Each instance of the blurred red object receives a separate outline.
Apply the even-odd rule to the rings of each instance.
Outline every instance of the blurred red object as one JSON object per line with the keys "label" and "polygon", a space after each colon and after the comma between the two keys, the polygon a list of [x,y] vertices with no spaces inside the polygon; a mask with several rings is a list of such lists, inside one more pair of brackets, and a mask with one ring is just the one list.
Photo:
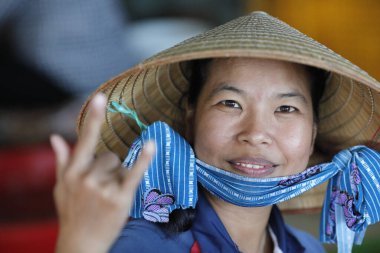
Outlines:
{"label": "blurred red object", "polygon": [[0,149],[0,243],[0,252],[10,252],[14,253],[29,252],[54,252],[54,247],[57,235],[57,222],[55,216],[55,211],[52,193],[55,180],[55,164],[54,153],[48,144],[9,148],[4,148]]}
{"label": "blurred red object", "polygon": [[6,225],[0,225],[0,252],[8,253],[19,253],[34,252],[49,253],[54,251],[57,235],[58,228],[56,220],[52,219],[53,220],[43,220],[25,223],[17,223],[13,222]]}
{"label": "blurred red object", "polygon": [[27,220],[54,215],[54,206],[52,192],[55,180],[55,163],[54,154],[51,148],[48,144],[30,146],[0,149],[0,201],[1,205],[0,212],[0,222],[15,220]]}

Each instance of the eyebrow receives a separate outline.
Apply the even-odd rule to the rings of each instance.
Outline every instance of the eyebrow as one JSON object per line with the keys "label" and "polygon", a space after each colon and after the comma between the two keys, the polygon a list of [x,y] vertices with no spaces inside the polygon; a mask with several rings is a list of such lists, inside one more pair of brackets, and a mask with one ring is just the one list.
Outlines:
{"label": "eyebrow", "polygon": [[308,104],[308,102],[305,96],[299,92],[297,91],[293,91],[284,93],[279,93],[275,96],[280,99],[289,98],[295,98],[300,99],[303,103]]}
{"label": "eyebrow", "polygon": [[[214,96],[220,92],[225,91],[231,91],[238,94],[242,95],[246,95],[246,92],[234,86],[232,86],[227,83],[222,83],[221,85],[213,89],[210,93],[208,97],[209,98],[213,97]],[[301,100],[304,104],[308,104],[308,102],[306,98],[303,94],[296,90],[290,90],[292,91],[281,93],[275,94],[275,97],[279,99],[294,98]]]}
{"label": "eyebrow", "polygon": [[225,91],[231,91],[238,94],[245,94],[245,92],[244,91],[240,89],[230,85],[226,83],[222,83],[221,85],[213,89],[210,93],[208,97],[210,98],[214,96],[220,92]]}

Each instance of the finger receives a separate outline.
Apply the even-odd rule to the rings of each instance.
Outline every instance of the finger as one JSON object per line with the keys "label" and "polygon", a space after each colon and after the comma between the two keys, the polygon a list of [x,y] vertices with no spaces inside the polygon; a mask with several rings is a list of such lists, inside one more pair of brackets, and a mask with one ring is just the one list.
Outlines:
{"label": "finger", "polygon": [[100,136],[101,127],[105,117],[105,111],[106,99],[103,94],[97,94],[90,102],[88,114],[80,135],[79,139],[74,151],[71,167],[73,167],[79,172],[85,170],[92,161],[94,157],[95,152],[97,143]]}
{"label": "finger", "polygon": [[51,147],[52,146],[55,155],[56,161],[56,174],[57,180],[60,180],[64,171],[68,164],[70,154],[70,150],[69,146],[66,142],[61,136],[54,134],[50,136]]}
{"label": "finger", "polygon": [[134,193],[140,183],[145,171],[148,167],[155,153],[155,145],[154,143],[150,141],[144,145],[142,152],[140,156],[135,164],[132,168],[127,174],[124,178],[122,185],[123,188],[126,193]]}

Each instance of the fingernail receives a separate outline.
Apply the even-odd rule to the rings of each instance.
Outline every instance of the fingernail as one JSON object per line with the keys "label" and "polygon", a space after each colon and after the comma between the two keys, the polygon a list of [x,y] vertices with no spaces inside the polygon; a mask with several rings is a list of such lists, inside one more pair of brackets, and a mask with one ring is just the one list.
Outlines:
{"label": "fingernail", "polygon": [[155,150],[155,145],[153,141],[149,141],[144,145],[144,149],[147,150],[145,151],[151,154],[153,154]]}
{"label": "fingernail", "polygon": [[96,107],[101,106],[103,106],[106,102],[106,98],[104,94],[103,93],[100,93],[96,94],[93,98],[93,103]]}
{"label": "fingernail", "polygon": [[56,135],[55,134],[51,134],[49,138],[50,140],[50,142],[53,146],[54,141],[55,143]]}
{"label": "fingernail", "polygon": [[54,134],[50,135],[50,139],[49,137],[51,146],[55,151],[57,145],[58,137],[56,134]]}

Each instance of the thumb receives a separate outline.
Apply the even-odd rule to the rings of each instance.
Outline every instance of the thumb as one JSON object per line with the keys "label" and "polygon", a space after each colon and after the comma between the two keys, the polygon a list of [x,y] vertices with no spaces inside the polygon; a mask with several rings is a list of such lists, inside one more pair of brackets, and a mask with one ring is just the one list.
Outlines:
{"label": "thumb", "polygon": [[137,161],[133,167],[125,176],[122,184],[124,189],[128,194],[133,193],[135,192],[137,188],[140,183],[142,178],[152,159],[154,154],[155,154],[155,144],[150,141],[144,145],[142,152],[140,156]]}

